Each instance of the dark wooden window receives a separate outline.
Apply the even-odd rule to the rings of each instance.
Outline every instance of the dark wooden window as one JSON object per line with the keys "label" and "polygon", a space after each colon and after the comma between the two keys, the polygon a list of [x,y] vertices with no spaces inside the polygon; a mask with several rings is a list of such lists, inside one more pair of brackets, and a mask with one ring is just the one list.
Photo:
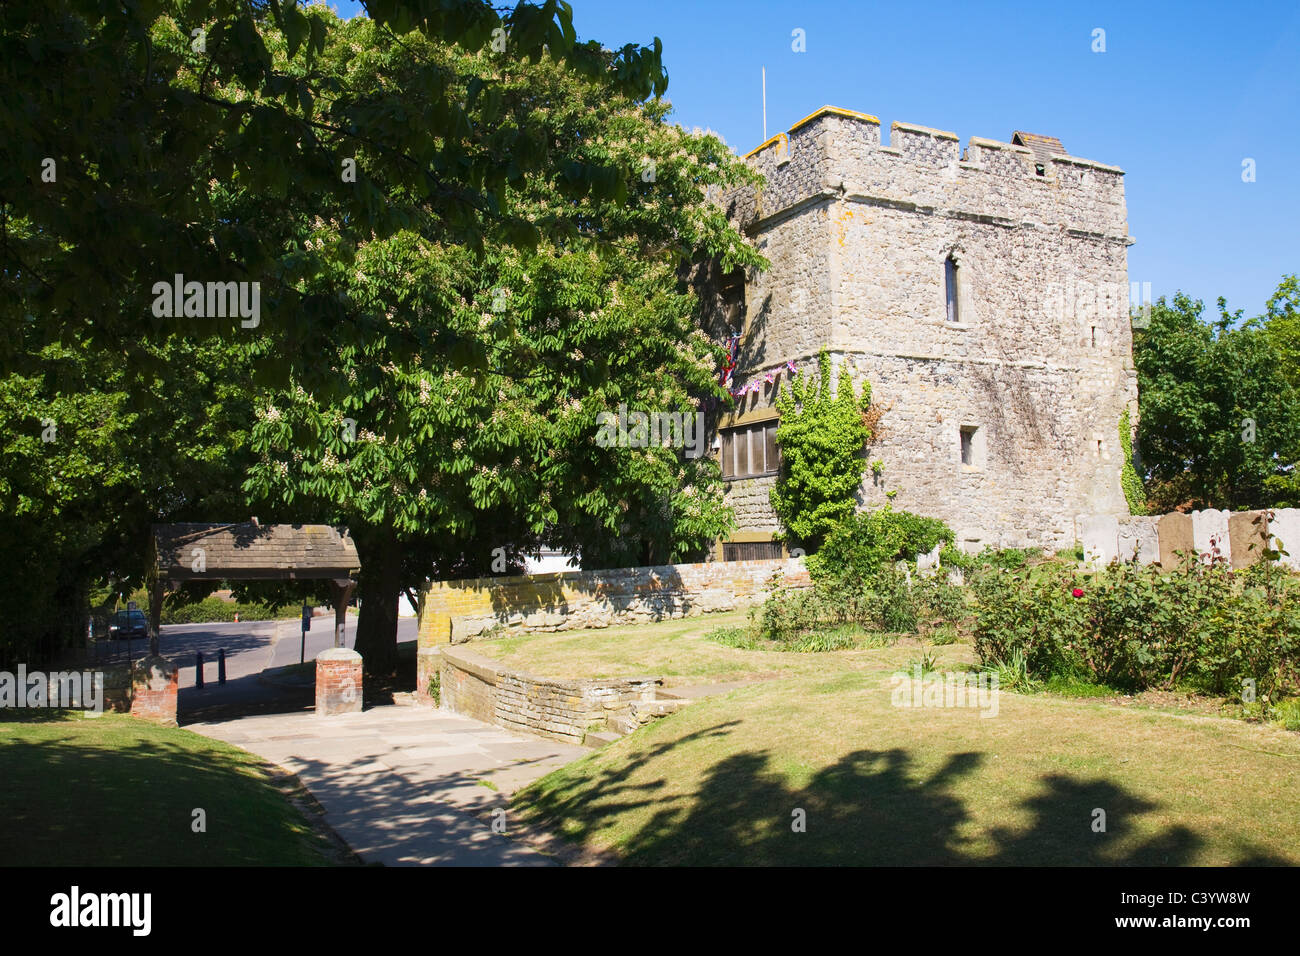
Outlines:
{"label": "dark wooden window", "polygon": [[723,542],[723,561],[729,561],[777,559],[784,557],[781,543],[772,541],[761,541],[757,542]]}
{"label": "dark wooden window", "polygon": [[721,430],[721,463],[723,478],[734,479],[774,474],[779,470],[779,454],[775,438],[777,420]]}

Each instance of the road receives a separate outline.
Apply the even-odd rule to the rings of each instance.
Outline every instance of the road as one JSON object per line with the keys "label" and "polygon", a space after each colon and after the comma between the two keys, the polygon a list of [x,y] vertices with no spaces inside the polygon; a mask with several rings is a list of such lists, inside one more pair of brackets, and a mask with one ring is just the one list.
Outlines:
{"label": "road", "polygon": [[[202,719],[218,719],[244,713],[279,713],[311,708],[313,701],[310,685],[285,688],[258,679],[267,670],[310,660],[334,644],[333,613],[313,618],[311,630],[307,631],[304,652],[299,618],[280,621],[165,625],[161,628],[160,654],[179,667],[178,716],[182,724]],[[416,618],[400,618],[397,642],[416,640],[417,633]],[[100,661],[124,660],[127,653],[126,642],[103,642],[102,646],[113,652],[111,657],[100,657]],[[347,616],[344,638],[345,646],[355,646],[356,613]],[[225,649],[227,684],[218,684],[218,651]],[[130,654],[135,660],[147,653],[148,643],[137,639],[131,642]],[[197,653],[203,654],[205,683],[202,689],[196,685]]]}

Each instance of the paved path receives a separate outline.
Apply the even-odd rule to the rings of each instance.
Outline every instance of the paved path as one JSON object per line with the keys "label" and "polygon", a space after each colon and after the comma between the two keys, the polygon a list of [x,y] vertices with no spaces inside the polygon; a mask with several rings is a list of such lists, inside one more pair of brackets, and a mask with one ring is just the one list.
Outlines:
{"label": "paved path", "polygon": [[[588,751],[583,748],[523,735],[458,715],[407,702],[374,707],[362,713],[319,718],[312,713],[267,714],[220,722],[190,724],[188,729],[249,750],[295,773],[325,810],[327,823],[367,862],[400,865],[433,864],[459,866],[548,865],[549,857],[509,839],[511,824],[508,814],[504,817],[506,836],[493,832],[494,811],[507,809],[507,795]],[[484,786],[479,780],[490,781],[498,790]]]}

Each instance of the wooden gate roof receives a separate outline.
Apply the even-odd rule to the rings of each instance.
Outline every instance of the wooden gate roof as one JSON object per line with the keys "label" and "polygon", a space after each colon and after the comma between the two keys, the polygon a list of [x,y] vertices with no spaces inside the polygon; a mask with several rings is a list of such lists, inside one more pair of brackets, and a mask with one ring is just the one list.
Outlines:
{"label": "wooden gate roof", "polygon": [[261,525],[254,521],[238,523],[183,523],[152,526],[154,564],[158,579],[176,581],[238,579],[254,580],[345,579],[361,568],[356,548],[346,529],[325,525],[285,524]]}

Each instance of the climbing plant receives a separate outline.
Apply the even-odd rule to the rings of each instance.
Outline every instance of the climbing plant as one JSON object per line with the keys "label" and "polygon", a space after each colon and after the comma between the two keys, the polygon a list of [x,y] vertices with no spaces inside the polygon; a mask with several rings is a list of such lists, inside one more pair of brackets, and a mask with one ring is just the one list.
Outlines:
{"label": "climbing plant", "polygon": [[831,363],[825,348],[819,354],[816,377],[802,371],[791,383],[790,388],[778,396],[776,406],[780,417],[776,437],[782,460],[780,475],[769,496],[774,510],[786,530],[788,540],[811,552],[816,550],[833,527],[853,515],[866,464],[863,451],[872,434],[864,416],[871,397],[870,383],[864,383],[859,397],[848,374],[841,374],[837,385],[833,385]]}
{"label": "climbing plant", "polygon": [[1135,515],[1147,515],[1146,491],[1142,480],[1133,463],[1133,451],[1130,413],[1127,406],[1122,413],[1119,422],[1119,440],[1123,455],[1123,463],[1121,475],[1121,485],[1131,513]]}

